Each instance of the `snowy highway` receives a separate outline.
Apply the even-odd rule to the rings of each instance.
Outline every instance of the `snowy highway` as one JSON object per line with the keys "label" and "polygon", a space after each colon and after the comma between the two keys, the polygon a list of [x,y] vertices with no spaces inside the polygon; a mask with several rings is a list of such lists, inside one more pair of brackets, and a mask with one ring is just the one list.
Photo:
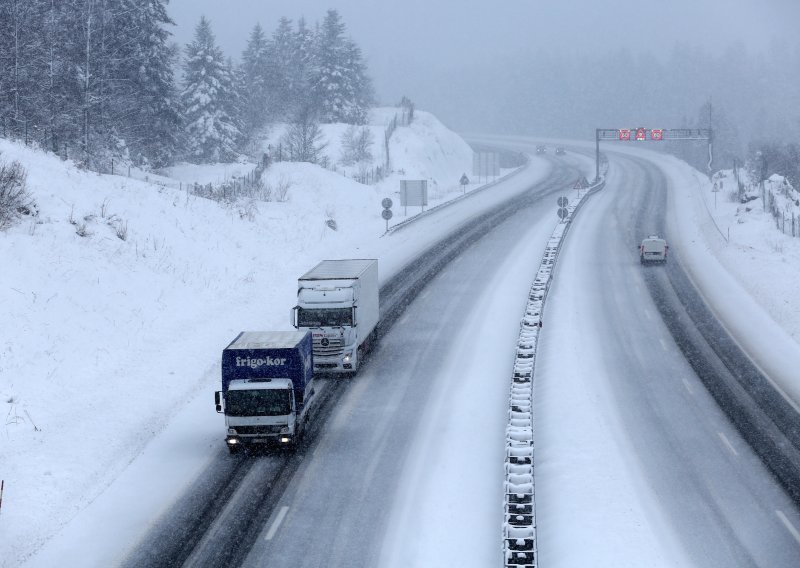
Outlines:
{"label": "snowy highway", "polygon": [[[534,156],[531,168],[493,186],[458,199],[373,242],[355,242],[354,254],[381,259],[381,339],[356,378],[320,381],[321,409],[305,444],[294,454],[279,452],[232,457],[224,449],[208,392],[202,391],[117,481],[27,563],[31,566],[51,566],[60,559],[90,566],[376,566],[390,568],[450,565],[479,568],[500,565],[507,397],[520,319],[545,246],[556,224],[556,198],[569,194],[576,178],[593,170],[591,161],[580,147],[568,146],[567,156]],[[661,232],[673,243],[666,194],[675,190],[675,174],[657,158],[645,159],[610,151],[607,186],[582,206],[563,246],[546,306],[536,365],[534,411],[537,535],[540,565],[545,568],[605,564],[624,566],[792,566],[800,564],[800,513],[790,497],[720,409],[696,373],[699,367],[721,376],[726,370],[682,315],[664,323],[662,315],[681,311],[681,250],[671,247],[668,265],[641,267],[636,248],[644,233]],[[507,139],[506,147],[533,153],[534,141]],[[216,383],[218,368],[208,367],[207,391]],[[697,349],[699,360],[686,361],[687,344]]]}
{"label": "snowy highway", "polygon": [[[490,536],[501,521],[502,477],[502,446],[483,443],[489,439],[502,440],[504,425],[503,401],[507,396],[507,380],[520,311],[524,304],[531,268],[540,255],[554,221],[553,202],[576,172],[557,168],[552,179],[524,202],[504,222],[495,226],[430,281],[386,334],[327,422],[324,435],[302,465],[244,565],[255,566],[291,557],[293,566],[379,566],[385,532],[397,523],[388,520],[410,502],[422,505],[399,488],[410,478],[413,484],[426,476],[425,467],[443,470],[458,478],[474,477],[480,491],[468,492],[473,515],[469,515],[481,547],[480,556],[468,555],[469,548],[440,550],[441,554],[486,566],[498,560]],[[510,308],[487,313],[494,284],[505,275],[514,277],[517,290],[504,299]],[[402,537],[388,547],[382,564],[406,566],[414,548]],[[421,472],[406,457],[423,453],[433,447],[437,456],[427,456]],[[423,546],[418,562],[430,563],[435,552]],[[466,350],[481,357],[478,366],[458,354]],[[465,430],[474,434],[466,447],[458,447]],[[488,508],[494,513],[479,519],[474,513]],[[450,444],[446,433],[453,428],[459,431]],[[457,517],[448,521],[458,527]],[[390,531],[389,540],[397,539]]]}
{"label": "snowy highway", "polygon": [[[554,164],[549,179],[488,213],[475,213],[468,230],[457,230],[402,270],[382,288],[381,313],[382,340],[356,378],[323,380],[327,400],[306,446],[294,456],[281,453],[235,459],[222,454],[126,561],[131,566],[262,564],[288,558],[297,566],[374,566],[381,551],[382,536],[395,501],[394,494],[407,474],[402,467],[406,454],[419,455],[410,448],[425,441],[442,442],[437,432],[443,420],[456,416],[463,419],[460,403],[448,400],[448,388],[457,389],[473,375],[472,387],[490,388],[496,403],[489,404],[470,390],[469,397],[479,402],[480,414],[466,416],[479,430],[466,455],[471,461],[488,452],[488,457],[471,465],[477,469],[486,461],[499,464],[501,447],[485,441],[503,437],[502,399],[507,396],[507,373],[493,375],[497,366],[509,366],[520,311],[533,267],[556,220],[553,205],[580,173],[581,161],[567,159]],[[495,516],[484,518],[477,543],[484,548],[482,565],[497,559],[492,534],[503,516],[495,504],[502,494],[502,470],[498,467],[494,475],[474,477],[487,492],[488,503],[477,499],[472,505],[494,509]],[[483,366],[464,366],[463,358],[453,357],[452,351],[486,344],[485,318],[495,315],[504,323],[505,342],[489,339]],[[515,293],[502,297],[513,307],[494,314],[483,313],[498,278],[506,288],[509,263],[517,275]],[[420,427],[423,417],[432,413],[428,432]],[[398,562],[405,552],[388,560]],[[464,326],[470,320],[477,328]]]}
{"label": "snowy highway", "polygon": [[[209,474],[216,482],[196,483],[182,505],[129,560],[129,565],[282,565],[290,558],[292,566],[423,566],[455,560],[459,566],[482,567],[498,563],[498,535],[502,520],[502,445],[506,400],[516,334],[528,287],[554,224],[555,202],[576,175],[577,156],[564,163],[554,160],[550,177],[500,218],[475,218],[479,228],[433,247],[428,256],[403,270],[382,289],[383,337],[358,375],[350,380],[325,380],[328,400],[308,445],[295,455],[271,454],[238,460],[221,454]],[[677,256],[667,266],[639,266],[636,247],[641,233],[663,231],[667,181],[659,169],[646,161],[614,154],[607,186],[581,210],[562,250],[546,309],[536,377],[535,419],[538,544],[542,567],[583,565],[593,557],[612,558],[617,566],[788,566],[800,562],[800,513],[710,396],[659,315],[664,304],[680,305],[665,272],[679,269]],[[217,500],[207,520],[190,523],[196,501]],[[199,533],[173,538],[191,528]]]}
{"label": "snowy highway", "polygon": [[[581,213],[568,238],[560,258],[546,312],[546,325],[540,348],[536,402],[537,483],[540,563],[544,566],[576,566],[598,557],[615,559],[614,566],[790,566],[800,564],[800,548],[795,527],[800,527],[797,508],[721,411],[683,355],[660,316],[658,303],[679,304],[665,277],[666,266],[640,266],[636,248],[644,233],[663,231],[667,179],[649,162],[613,154],[607,185]],[[650,290],[663,291],[654,301]],[[678,269],[672,256],[669,269]],[[702,355],[713,361],[713,352]]]}

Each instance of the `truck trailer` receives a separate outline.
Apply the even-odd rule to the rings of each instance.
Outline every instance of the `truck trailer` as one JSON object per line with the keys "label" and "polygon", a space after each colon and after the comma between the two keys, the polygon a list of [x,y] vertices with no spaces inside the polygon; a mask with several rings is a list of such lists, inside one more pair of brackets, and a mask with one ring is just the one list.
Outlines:
{"label": "truck trailer", "polygon": [[226,444],[232,454],[252,444],[276,444],[294,448],[301,437],[314,403],[313,362],[311,334],[307,331],[242,332],[223,350],[221,368],[222,390],[215,393],[216,411],[224,414],[227,431]]}
{"label": "truck trailer", "polygon": [[324,260],[298,279],[297,305],[293,308],[291,322],[296,329],[311,331],[313,344],[314,370],[319,372],[354,374],[375,337],[379,316],[379,297],[378,264],[376,259],[347,259],[343,260]]}

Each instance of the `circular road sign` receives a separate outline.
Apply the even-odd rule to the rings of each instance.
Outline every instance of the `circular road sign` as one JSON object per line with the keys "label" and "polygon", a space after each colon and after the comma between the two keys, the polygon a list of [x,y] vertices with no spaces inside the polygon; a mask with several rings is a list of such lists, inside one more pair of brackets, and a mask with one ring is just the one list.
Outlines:
{"label": "circular road sign", "polygon": [[389,209],[384,209],[382,212],[382,218],[387,221],[391,219],[393,215],[392,211]]}
{"label": "circular road sign", "polygon": [[387,210],[391,208],[393,204],[392,200],[389,198],[384,198],[382,201],[382,207]]}
{"label": "circular road sign", "polygon": [[558,198],[557,203],[560,208],[564,208],[568,206],[568,198],[564,196],[562,196]]}
{"label": "circular road sign", "polygon": [[560,207],[557,212],[560,219],[565,219],[568,215],[568,211],[565,207]]}

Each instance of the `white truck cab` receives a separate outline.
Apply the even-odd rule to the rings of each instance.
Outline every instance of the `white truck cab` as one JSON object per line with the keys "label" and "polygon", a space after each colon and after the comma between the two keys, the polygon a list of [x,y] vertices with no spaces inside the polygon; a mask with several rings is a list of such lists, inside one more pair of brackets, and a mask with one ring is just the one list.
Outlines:
{"label": "white truck cab", "polygon": [[651,262],[659,262],[663,263],[667,261],[668,247],[665,239],[662,238],[657,235],[651,235],[643,240],[639,248],[640,252],[640,262],[643,264]]}

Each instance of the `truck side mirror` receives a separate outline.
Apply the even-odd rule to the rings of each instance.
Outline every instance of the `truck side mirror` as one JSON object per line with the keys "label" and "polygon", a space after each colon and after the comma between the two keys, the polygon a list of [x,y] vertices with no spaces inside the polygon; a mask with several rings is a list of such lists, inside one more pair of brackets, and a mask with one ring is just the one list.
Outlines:
{"label": "truck side mirror", "polygon": [[222,411],[221,391],[216,391],[215,394],[215,398],[216,412],[221,413]]}
{"label": "truck side mirror", "polygon": [[290,314],[290,323],[293,327],[298,328],[298,307],[296,306],[291,309]]}

